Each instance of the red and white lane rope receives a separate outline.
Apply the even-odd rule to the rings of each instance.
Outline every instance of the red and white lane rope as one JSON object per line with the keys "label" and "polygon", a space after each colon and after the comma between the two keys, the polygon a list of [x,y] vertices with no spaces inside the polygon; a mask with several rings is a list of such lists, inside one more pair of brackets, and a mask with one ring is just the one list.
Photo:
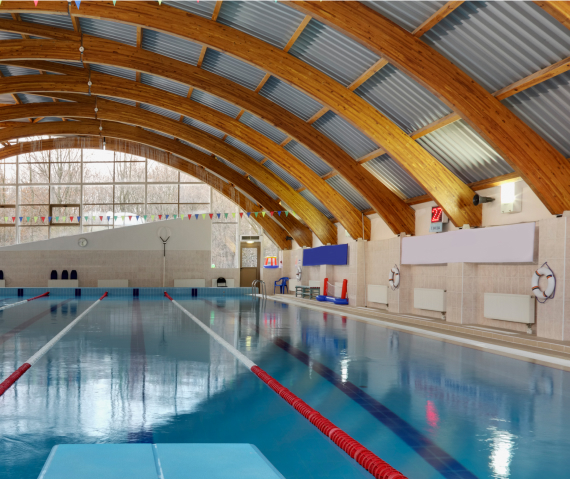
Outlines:
{"label": "red and white lane rope", "polygon": [[3,306],[4,307],[0,307],[0,311],[14,307],[18,305],[24,304],[30,301],[32,301],[39,298],[49,296],[49,292],[47,292],[43,294],[32,298]]}
{"label": "red and white lane rope", "polygon": [[103,295],[88,308],[70,323],[32,356],[7,378],[0,384],[0,396],[2,396],[17,380],[40,359],[66,334],[101,301],[109,294],[107,292]]}
{"label": "red and white lane rope", "polygon": [[168,293],[164,292],[165,296],[186,315],[232,354],[243,364],[300,413],[324,434],[369,472],[377,479],[406,479],[406,477],[339,428],[273,378],[253,362],[188,311],[172,298]]}

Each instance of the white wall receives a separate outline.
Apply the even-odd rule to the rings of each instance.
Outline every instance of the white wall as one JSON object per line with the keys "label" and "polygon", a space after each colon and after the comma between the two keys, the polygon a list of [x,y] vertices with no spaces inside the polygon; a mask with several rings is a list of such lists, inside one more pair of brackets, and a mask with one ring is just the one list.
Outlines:
{"label": "white wall", "polygon": [[[157,231],[164,226],[171,230],[171,237],[167,243],[167,250],[202,251],[211,251],[211,223],[210,219],[189,220],[185,219],[155,222],[143,225],[130,226],[102,231],[82,234],[0,248],[0,252],[7,251],[56,251],[69,250],[88,251],[92,250],[119,251],[154,251],[163,249],[162,241],[158,238]],[[78,238],[86,238],[89,244],[85,247],[78,247]]]}

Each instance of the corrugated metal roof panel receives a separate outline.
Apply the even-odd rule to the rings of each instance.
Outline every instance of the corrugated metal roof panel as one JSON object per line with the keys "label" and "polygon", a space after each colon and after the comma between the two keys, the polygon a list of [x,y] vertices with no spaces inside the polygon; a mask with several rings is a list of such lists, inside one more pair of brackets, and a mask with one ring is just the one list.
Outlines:
{"label": "corrugated metal roof panel", "polygon": [[276,194],[263,184],[254,178],[250,176],[250,180],[257,186],[267,193],[271,198],[276,199],[279,197]]}
{"label": "corrugated metal roof panel", "polygon": [[82,63],[80,61],[74,62],[76,61],[49,61],[49,63],[55,63],[69,66],[74,67],[79,69],[83,69],[84,68]]}
{"label": "corrugated metal roof panel", "polygon": [[4,31],[0,31],[0,40],[18,40],[23,38],[20,34],[9,32]]}
{"label": "corrugated metal roof panel", "polygon": [[221,76],[252,90],[255,90],[265,75],[263,71],[255,67],[228,55],[211,49],[207,49],[202,65],[203,69]]}
{"label": "corrugated metal roof panel", "polygon": [[143,29],[141,47],[146,50],[196,66],[198,61],[202,47],[196,43],[157,31],[147,29]]}
{"label": "corrugated metal roof panel", "polygon": [[488,90],[494,92],[539,70],[567,57],[570,51],[570,31],[539,7],[532,2],[465,2],[422,37],[425,42],[444,55]]}
{"label": "corrugated metal roof panel", "polygon": [[3,19],[13,20],[13,18],[10,13],[6,12],[2,12],[1,14],[0,12],[0,18]]}
{"label": "corrugated metal roof panel", "polygon": [[208,155],[211,155],[212,153],[205,149],[199,146],[188,142],[184,140],[180,140],[181,143],[187,146],[191,147],[200,151]]}
{"label": "corrugated metal roof panel", "polygon": [[73,31],[74,29],[71,19],[68,15],[35,14],[29,13],[21,13],[20,17],[22,21],[27,22],[35,23],[45,25],[53,27],[65,29]]}
{"label": "corrugated metal roof panel", "polygon": [[48,97],[30,94],[18,93],[18,97],[20,98],[21,102],[25,104],[32,103],[36,103],[53,102],[53,99]]}
{"label": "corrugated metal roof panel", "polygon": [[332,214],[309,190],[306,189],[298,193],[302,196],[311,204],[328,218],[331,219],[335,217]]}
{"label": "corrugated metal roof panel", "polygon": [[225,140],[225,142],[234,147],[238,149],[247,155],[253,158],[255,161],[260,162],[265,156],[254,149],[234,138],[229,135]]}
{"label": "corrugated metal roof panel", "polygon": [[112,66],[95,64],[90,64],[90,68],[94,71],[111,75],[127,79],[134,81],[136,80],[136,74],[134,71],[122,68]]}
{"label": "corrugated metal roof panel", "polygon": [[105,96],[101,96],[100,98],[131,106],[136,106],[136,102],[131,100],[120,98],[109,97]]}
{"label": "corrugated metal roof panel", "polygon": [[12,76],[35,75],[39,75],[39,71],[33,69],[18,67],[19,66],[6,65],[2,64],[0,67],[0,71],[4,77],[8,77]]}
{"label": "corrugated metal roof panel", "polygon": [[355,41],[330,27],[323,24],[312,18],[289,51],[290,54],[304,61],[347,87],[359,77],[379,59],[377,55]]}
{"label": "corrugated metal roof panel", "polygon": [[211,19],[213,14],[216,2],[214,1],[204,1],[200,2],[192,1],[165,1],[162,3],[185,11],[199,16]]}
{"label": "corrugated metal roof panel", "polygon": [[137,34],[137,26],[104,20],[80,17],[79,18],[82,33],[127,44],[131,46],[136,46]]}
{"label": "corrugated metal roof panel", "polygon": [[450,113],[450,109],[433,94],[393,66],[388,64],[357,89],[354,92],[388,117],[408,134],[425,126]]}
{"label": "corrugated metal roof panel", "polygon": [[305,121],[308,120],[322,108],[321,104],[299,90],[285,83],[274,77],[270,77],[258,94],[267,98]]}
{"label": "corrugated metal roof panel", "polygon": [[174,137],[165,133],[155,130],[144,128],[143,129],[152,133],[158,134],[158,135],[169,138],[170,139],[174,139]]}
{"label": "corrugated metal roof panel", "polygon": [[189,86],[170,80],[157,76],[145,73],[141,73],[141,83],[184,97],[187,97],[189,90]]}
{"label": "corrugated metal roof panel", "polygon": [[303,19],[305,15],[279,3],[242,1],[227,1],[222,4],[217,21],[223,24],[244,32],[282,49],[293,35]]}
{"label": "corrugated metal roof panel", "polygon": [[268,159],[263,165],[284,181],[290,186],[294,189],[298,189],[302,186],[300,182],[278,165],[272,161]]}
{"label": "corrugated metal roof panel", "polygon": [[61,122],[62,120],[61,118],[55,117],[45,117],[38,121],[38,123],[57,122]]}
{"label": "corrugated metal roof panel", "polygon": [[511,168],[499,154],[494,150],[464,121],[460,120],[437,130],[416,141],[421,145],[465,183],[474,182],[513,172]]}
{"label": "corrugated metal roof panel", "polygon": [[180,116],[180,114],[152,105],[144,103],[140,103],[140,108],[147,111],[158,114],[167,118],[175,120],[179,120]]}
{"label": "corrugated metal roof panel", "polygon": [[241,110],[240,108],[216,96],[210,94],[203,91],[194,89],[191,96],[192,100],[221,112],[235,119]]}
{"label": "corrugated metal roof panel", "polygon": [[9,94],[1,94],[0,97],[0,103],[7,104],[14,104],[16,103],[13,97]]}
{"label": "corrugated metal roof panel", "polygon": [[296,142],[294,139],[285,145],[284,148],[319,175],[319,176],[323,176],[331,172],[332,168],[328,165],[318,156],[301,144]]}
{"label": "corrugated metal roof panel", "polygon": [[223,138],[224,134],[223,132],[217,129],[192,118],[184,117],[183,119],[183,123],[191,126],[201,130],[214,136],[218,138]]}
{"label": "corrugated metal roof panel", "polygon": [[386,17],[403,28],[411,32],[421,25],[425,21],[438,10],[448,2],[444,1],[366,1],[362,3]]}
{"label": "corrugated metal roof panel", "polygon": [[284,141],[287,137],[287,135],[277,128],[258,117],[253,115],[248,112],[244,112],[239,121],[248,126],[259,132],[273,141],[279,144]]}
{"label": "corrugated metal roof panel", "polygon": [[386,154],[364,163],[364,167],[376,176],[380,181],[393,190],[399,191],[405,198],[410,198],[427,194],[416,181],[398,164],[388,155]]}
{"label": "corrugated metal roof panel", "polygon": [[339,175],[334,176],[325,181],[346,199],[354,206],[360,211],[364,211],[370,209],[371,207],[364,197],[351,185],[344,178]]}
{"label": "corrugated metal roof panel", "polygon": [[246,172],[225,159],[220,157],[216,157],[218,160],[230,168],[234,170],[240,174],[242,176],[246,174]]}
{"label": "corrugated metal roof panel", "polygon": [[357,159],[370,153],[379,147],[358,129],[353,126],[344,119],[333,112],[329,111],[316,121],[312,126],[336,143],[355,159]]}
{"label": "corrugated metal roof panel", "polygon": [[570,72],[566,72],[539,84],[502,101],[512,111],[546,140],[567,157],[570,156]]}

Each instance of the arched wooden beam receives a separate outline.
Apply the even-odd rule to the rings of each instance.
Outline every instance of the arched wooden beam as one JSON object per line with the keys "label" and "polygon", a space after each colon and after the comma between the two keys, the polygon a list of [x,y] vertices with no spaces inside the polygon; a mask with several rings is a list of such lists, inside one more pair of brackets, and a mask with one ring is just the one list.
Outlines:
{"label": "arched wooden beam", "polygon": [[228,160],[263,183],[274,192],[292,208],[303,216],[307,224],[319,238],[324,243],[336,244],[337,232],[336,228],[324,215],[286,183],[270,171],[236,148],[201,130],[153,113],[107,100],[98,99],[93,104],[59,103],[48,103],[20,105],[15,105],[21,108],[4,107],[0,109],[0,121],[31,117],[86,118],[91,118],[138,126],[161,132],[200,146],[211,152]]}
{"label": "arched wooden beam", "polygon": [[[293,1],[286,4],[315,18],[350,37],[386,59],[427,88],[461,116],[504,158],[532,189],[551,213],[558,214],[570,209],[570,170],[566,158],[497,99],[450,61],[410,33],[363,4],[358,2],[317,2]],[[554,2],[562,4],[567,2]]]}
{"label": "arched wooden beam", "polygon": [[[32,124],[21,124],[0,130],[0,141],[46,135],[84,135],[102,138],[102,131],[98,129],[102,125],[105,138],[114,138],[125,140],[163,150],[196,163],[231,182],[247,194],[259,201],[268,211],[277,211],[282,209],[279,204],[260,189],[233,170],[212,157],[179,142],[147,131],[140,128],[111,122],[87,120],[68,122],[56,122]],[[312,246],[312,233],[292,215],[281,215],[276,218],[282,226],[286,229],[299,245]]]}
{"label": "arched wooden beam", "polygon": [[[394,233],[405,232],[412,235],[415,230],[415,212],[405,204],[399,196],[381,182],[369,171],[359,165],[341,148],[322,134],[283,108],[242,86],[196,67],[150,52],[108,40],[83,35],[83,45],[86,49],[84,56],[85,62],[103,63],[167,77],[209,92],[241,107],[265,119],[279,128],[311,150],[342,175],[368,202],[384,220]],[[78,41],[76,33],[52,27],[21,22],[0,19],[0,29],[20,33],[24,31],[35,36],[56,37],[63,40]],[[88,73],[81,69],[59,64],[51,64],[41,61],[20,62],[14,59],[9,64],[71,75],[82,75]],[[31,48],[25,48],[27,57],[33,54]],[[365,238],[369,228],[365,225]],[[358,226],[358,230],[362,235],[362,227]],[[355,232],[350,228],[346,228],[351,233]],[[44,50],[39,56],[46,54]],[[282,148],[287,155],[288,151]]]}
{"label": "arched wooden beam", "polygon": [[[205,169],[171,154],[166,154],[162,151],[151,147],[147,147],[148,157],[198,178],[225,196],[246,212],[259,212],[263,210],[252,202],[228,183],[215,181],[216,177],[212,175],[203,175]],[[81,148],[96,149],[103,149],[103,142],[98,138],[71,137],[64,140],[58,139],[52,139],[19,143],[0,149],[0,161],[12,156],[41,151]],[[291,241],[287,232],[274,221],[270,216],[251,216],[268,234],[280,249],[291,249]],[[136,154],[138,145],[124,141],[109,138],[105,143],[105,150]]]}
{"label": "arched wooden beam", "polygon": [[[266,43],[242,32],[174,8],[155,5],[145,2],[123,2],[112,8],[105,2],[83,2],[80,12],[73,10],[73,15],[92,18],[97,18],[140,26],[191,40],[224,52],[256,66],[304,91],[346,119],[379,144],[405,169],[411,174],[443,209],[455,225],[466,224],[481,225],[482,209],[471,204],[474,192],[429,153],[401,130],[398,126],[364,100],[323,73],[305,63]],[[62,2],[43,2],[47,5],[34,9],[36,13],[52,13],[67,14],[67,5]],[[96,54],[97,44],[87,47],[84,37],[84,62],[105,63],[110,61],[103,56]],[[30,11],[28,2],[8,2],[0,11]]]}
{"label": "arched wooden beam", "polygon": [[89,77],[72,76],[28,75],[0,79],[0,91],[37,92],[48,93],[58,92],[89,93],[88,78],[92,83],[90,89],[92,95],[101,95],[128,99],[157,106],[198,120],[233,136],[273,160],[304,185],[322,202],[327,204],[331,212],[354,238],[362,237],[364,220],[365,239],[369,239],[370,229],[370,220],[363,217],[359,211],[312,170],[283,148],[260,133],[244,124],[222,113],[184,97],[143,84],[100,73],[90,72]]}

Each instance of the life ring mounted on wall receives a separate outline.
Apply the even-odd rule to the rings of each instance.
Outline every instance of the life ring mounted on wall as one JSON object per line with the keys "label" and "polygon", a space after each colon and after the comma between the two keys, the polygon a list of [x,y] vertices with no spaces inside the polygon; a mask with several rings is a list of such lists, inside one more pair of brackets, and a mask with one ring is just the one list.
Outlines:
{"label": "life ring mounted on wall", "polygon": [[296,279],[300,281],[302,276],[302,272],[301,267],[300,265],[297,266]]}
{"label": "life ring mounted on wall", "polygon": [[400,280],[400,274],[397,265],[394,265],[391,269],[389,273],[389,284],[392,290],[396,290],[399,286]]}
{"label": "life ring mounted on wall", "polygon": [[[532,285],[532,291],[537,298],[538,302],[543,303],[550,299],[554,297],[556,285],[556,279],[552,271],[545,261],[543,265],[534,272],[531,283]],[[539,286],[539,280],[541,276],[546,276],[548,282],[545,291],[542,291]]]}

